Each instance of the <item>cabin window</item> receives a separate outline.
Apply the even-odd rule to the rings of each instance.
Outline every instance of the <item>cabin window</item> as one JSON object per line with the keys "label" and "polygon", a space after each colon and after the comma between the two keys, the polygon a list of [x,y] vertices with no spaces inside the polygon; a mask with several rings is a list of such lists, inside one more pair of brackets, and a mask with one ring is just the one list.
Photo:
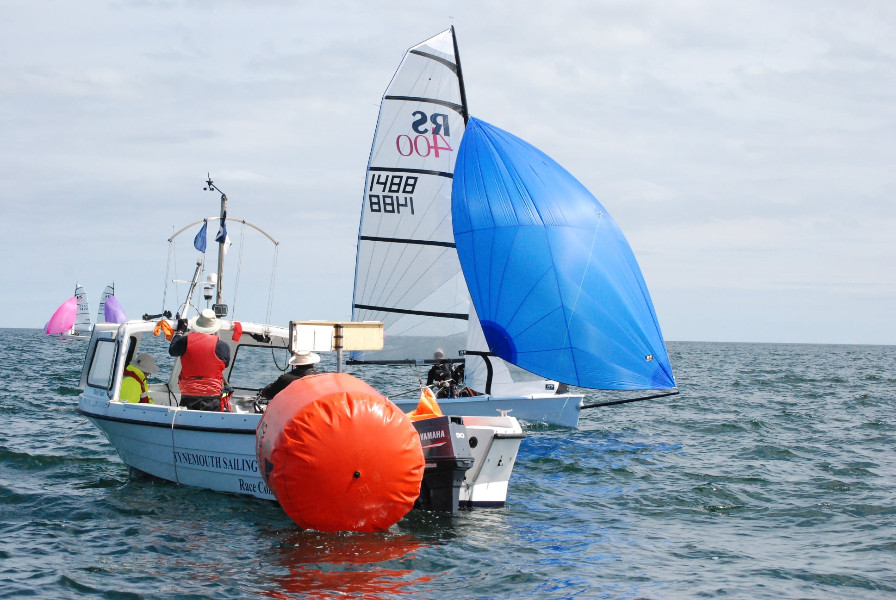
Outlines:
{"label": "cabin window", "polygon": [[110,390],[112,386],[116,351],[116,346],[115,341],[111,339],[107,340],[98,339],[96,344],[87,378],[87,385],[92,387]]}
{"label": "cabin window", "polygon": [[232,367],[228,380],[229,384],[236,389],[252,390],[256,391],[274,381],[288,368],[287,363],[291,353],[285,348],[279,348],[242,345],[237,347],[232,362]]}

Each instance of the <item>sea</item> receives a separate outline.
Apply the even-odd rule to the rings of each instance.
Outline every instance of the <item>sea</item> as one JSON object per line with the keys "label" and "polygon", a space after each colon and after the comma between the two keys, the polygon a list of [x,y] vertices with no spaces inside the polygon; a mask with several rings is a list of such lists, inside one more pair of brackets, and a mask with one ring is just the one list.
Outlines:
{"label": "sea", "polygon": [[[467,510],[454,517],[414,510],[386,532],[373,534],[325,533],[300,530],[274,502],[195,489],[157,480],[133,478],[102,434],[76,412],[79,376],[87,343],[59,340],[32,329],[1,329],[0,344],[0,598],[103,599],[355,598],[498,599],[524,598],[643,599],[711,598],[740,599],[896,599],[896,346],[668,342],[680,395],[584,411],[578,429],[528,424],[503,508]],[[349,371],[390,395],[417,381],[410,370],[406,381],[367,365]],[[588,401],[606,400],[607,393],[589,393]]]}

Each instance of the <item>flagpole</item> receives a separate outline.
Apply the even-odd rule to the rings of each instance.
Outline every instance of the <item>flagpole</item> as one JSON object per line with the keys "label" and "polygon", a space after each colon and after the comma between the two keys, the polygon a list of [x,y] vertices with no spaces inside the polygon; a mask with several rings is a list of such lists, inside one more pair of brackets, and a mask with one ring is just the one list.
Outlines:
{"label": "flagpole", "polygon": [[222,191],[221,196],[221,226],[224,232],[221,236],[218,247],[217,291],[216,303],[215,308],[216,315],[220,318],[227,316],[227,307],[223,304],[222,283],[223,279],[224,257],[226,238],[226,228],[225,221],[226,217],[227,199],[226,195]]}
{"label": "flagpole", "polygon": [[217,317],[222,318],[227,316],[227,307],[223,302],[223,278],[224,258],[226,238],[226,221],[227,199],[226,194],[214,185],[209,175],[207,182],[207,189],[213,189],[218,191],[221,195],[220,230],[219,230],[218,251],[217,279],[216,286],[216,302],[214,308]]}

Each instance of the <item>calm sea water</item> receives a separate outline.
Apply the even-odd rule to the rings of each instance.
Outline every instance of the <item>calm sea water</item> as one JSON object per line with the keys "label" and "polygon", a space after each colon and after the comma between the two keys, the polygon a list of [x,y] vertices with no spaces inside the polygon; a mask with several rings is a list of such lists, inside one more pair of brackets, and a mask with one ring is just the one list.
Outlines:
{"label": "calm sea water", "polygon": [[[324,534],[300,531],[275,503],[197,490],[157,481],[133,480],[104,436],[75,412],[85,343],[51,340],[36,330],[0,330],[0,598],[619,598],[870,599],[896,596],[896,347],[685,343],[668,344],[681,396],[584,412],[579,430],[534,426],[522,444],[505,509],[473,510],[453,518],[414,511],[385,534]],[[352,372],[391,394],[414,382],[369,368]]]}

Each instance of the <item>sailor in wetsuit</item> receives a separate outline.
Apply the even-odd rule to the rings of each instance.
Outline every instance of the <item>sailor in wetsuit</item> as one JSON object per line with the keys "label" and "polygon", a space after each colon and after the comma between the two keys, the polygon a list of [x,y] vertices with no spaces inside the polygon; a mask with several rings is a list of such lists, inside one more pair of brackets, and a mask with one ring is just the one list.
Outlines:
{"label": "sailor in wetsuit", "polygon": [[450,363],[445,360],[444,352],[438,348],[434,353],[433,359],[435,361],[428,373],[426,386],[437,385],[436,398],[445,398],[451,396],[452,373]]}

